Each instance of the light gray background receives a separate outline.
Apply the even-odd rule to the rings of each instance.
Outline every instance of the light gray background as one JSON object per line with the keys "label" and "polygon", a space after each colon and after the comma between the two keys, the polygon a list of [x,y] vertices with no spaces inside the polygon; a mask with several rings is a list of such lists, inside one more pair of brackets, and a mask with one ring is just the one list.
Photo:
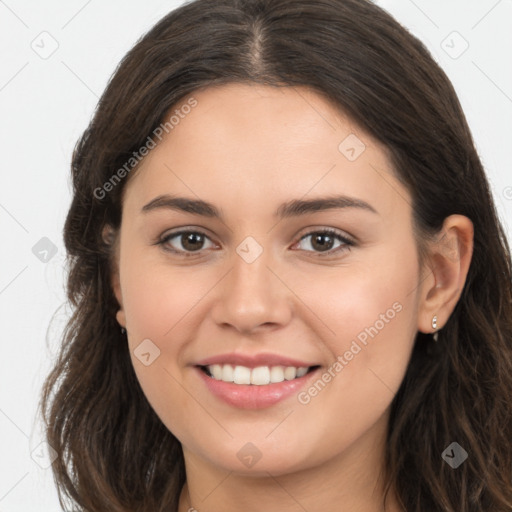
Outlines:
{"label": "light gray background", "polygon": [[[70,198],[69,164],[74,143],[86,127],[101,93],[118,63],[138,37],[182,1],[70,0],[66,1],[0,0],[0,140],[1,146],[0,221],[2,240],[0,268],[0,305],[2,332],[0,370],[0,512],[60,511],[50,470],[47,449],[42,443],[41,427],[36,417],[40,388],[58,346],[60,333],[69,312],[65,304],[64,283],[64,249],[61,233]],[[491,183],[498,211],[511,237],[512,233],[512,153],[512,0],[382,0],[377,3],[388,10],[426,44],[451,79],[458,93]],[[50,240],[57,252],[45,254],[38,243],[50,246],[48,241],[39,242],[44,237]],[[53,314],[53,322],[46,342],[46,332]]]}

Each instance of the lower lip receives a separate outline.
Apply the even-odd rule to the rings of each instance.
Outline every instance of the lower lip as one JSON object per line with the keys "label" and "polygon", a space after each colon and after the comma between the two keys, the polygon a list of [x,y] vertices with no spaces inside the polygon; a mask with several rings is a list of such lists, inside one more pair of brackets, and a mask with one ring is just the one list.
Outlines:
{"label": "lower lip", "polygon": [[195,368],[211,393],[233,406],[243,409],[259,409],[271,406],[295,394],[318,372],[319,368],[317,368],[302,377],[287,381],[265,385],[242,385],[221,381],[208,376],[198,367]]}

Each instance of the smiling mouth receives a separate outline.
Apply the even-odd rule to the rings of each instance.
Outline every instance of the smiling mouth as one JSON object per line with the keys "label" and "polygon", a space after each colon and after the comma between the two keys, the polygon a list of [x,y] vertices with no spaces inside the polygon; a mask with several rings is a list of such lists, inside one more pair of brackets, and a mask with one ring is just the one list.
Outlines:
{"label": "smiling mouth", "polygon": [[263,385],[276,384],[285,381],[292,381],[300,378],[316,370],[319,366],[304,367],[284,366],[260,366],[252,368],[240,365],[222,364],[214,364],[205,366],[198,366],[206,375],[215,380],[242,385],[265,386]]}

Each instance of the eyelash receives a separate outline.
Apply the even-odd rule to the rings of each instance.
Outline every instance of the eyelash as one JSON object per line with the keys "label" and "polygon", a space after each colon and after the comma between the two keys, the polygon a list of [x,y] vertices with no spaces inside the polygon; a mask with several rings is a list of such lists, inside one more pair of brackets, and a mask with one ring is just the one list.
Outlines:
{"label": "eyelash", "polygon": [[[330,249],[324,252],[312,251],[304,251],[316,253],[320,257],[327,257],[350,250],[351,247],[355,246],[355,242],[333,229],[326,229],[322,230],[314,230],[302,235],[297,243],[312,235],[318,234],[327,235],[345,244],[335,249]],[[200,253],[203,249],[196,251],[185,251],[173,249],[166,246],[169,241],[184,234],[196,234],[204,237],[210,239],[206,234],[200,231],[190,230],[182,230],[177,232],[169,234],[157,242],[156,244],[161,246],[165,251],[182,256],[186,258],[195,256]]]}

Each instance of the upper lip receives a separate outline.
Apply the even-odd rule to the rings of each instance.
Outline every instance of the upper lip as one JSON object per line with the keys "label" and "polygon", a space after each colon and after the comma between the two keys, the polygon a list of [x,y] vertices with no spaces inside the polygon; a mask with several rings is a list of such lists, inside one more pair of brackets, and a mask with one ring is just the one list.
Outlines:
{"label": "upper lip", "polygon": [[208,357],[196,363],[197,366],[207,366],[215,364],[230,364],[236,366],[244,366],[249,368],[253,368],[261,366],[265,366],[306,367],[317,366],[316,363],[307,362],[276,354],[262,353],[252,355],[248,355],[237,353],[229,353]]}

